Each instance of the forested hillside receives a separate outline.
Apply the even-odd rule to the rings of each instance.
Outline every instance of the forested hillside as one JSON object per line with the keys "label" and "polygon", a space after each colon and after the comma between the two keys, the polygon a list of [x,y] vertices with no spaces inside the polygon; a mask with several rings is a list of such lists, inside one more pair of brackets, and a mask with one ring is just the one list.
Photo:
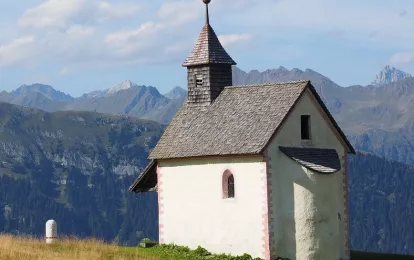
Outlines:
{"label": "forested hillside", "polygon": [[351,246],[352,250],[405,254],[414,254],[414,237],[413,233],[414,221],[414,167],[388,160],[366,153],[359,153],[349,160],[349,186]]}
{"label": "forested hillside", "polygon": [[164,127],[154,122],[118,116],[108,116],[90,112],[64,112],[48,113],[40,110],[24,108],[0,102],[0,232],[43,235],[46,220],[53,218],[59,223],[59,233],[84,237],[96,237],[108,240],[117,240],[122,243],[136,244],[137,240],[145,236],[157,239],[157,210],[155,194],[146,194],[134,195],[127,192],[127,188],[133,181],[137,173],[146,165],[148,152],[156,143]]}

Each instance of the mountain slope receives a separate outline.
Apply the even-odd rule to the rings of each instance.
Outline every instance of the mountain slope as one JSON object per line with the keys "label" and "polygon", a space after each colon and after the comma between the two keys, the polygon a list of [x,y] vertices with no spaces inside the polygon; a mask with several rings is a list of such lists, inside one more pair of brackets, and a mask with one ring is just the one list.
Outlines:
{"label": "mountain slope", "polygon": [[[110,114],[123,114],[145,119],[155,120],[162,123],[168,123],[173,115],[170,110],[166,109],[172,101],[160,94],[156,88],[144,86],[133,85],[127,88],[120,88],[115,90],[109,91],[104,95],[98,95],[94,92],[94,97],[84,95],[65,107],[64,110],[93,111]],[[176,111],[171,111],[175,114]]]}
{"label": "mountain slope", "polygon": [[[128,193],[127,188],[146,165],[148,152],[154,146],[164,129],[159,123],[126,117],[104,115],[91,112],[62,112],[48,113],[37,109],[25,108],[0,102],[0,168],[0,232],[42,235],[44,231],[44,224],[47,219],[54,218],[57,222],[61,234],[88,237],[92,236],[111,241],[115,239],[122,243],[135,243],[145,235],[157,239],[157,229],[150,227],[156,225],[157,206],[155,194],[146,194],[138,197]],[[149,220],[153,225],[148,225]]]}
{"label": "mountain slope", "polygon": [[176,87],[175,87],[170,91],[164,94],[164,96],[170,99],[175,99],[184,100],[187,96],[187,90],[182,88],[178,86]]}
{"label": "mountain slope", "polygon": [[47,97],[52,100],[69,102],[75,99],[71,96],[60,91],[56,90],[52,87],[48,85],[38,84],[33,84],[31,85],[23,85],[18,88],[11,93],[15,96],[22,96],[28,93],[41,93],[45,95]]}
{"label": "mountain slope", "polygon": [[349,184],[350,222],[351,244],[352,250],[375,252],[406,254],[414,255],[414,237],[412,231],[412,227],[414,227],[414,193],[412,192],[414,185],[414,167],[391,161],[372,155],[364,153],[358,153],[355,157],[351,158],[349,164]]}
{"label": "mountain slope", "polygon": [[74,98],[62,92],[56,90],[52,87],[47,85],[37,84],[33,84],[31,85],[23,85],[18,88],[10,93],[3,91],[0,94],[0,101],[6,102],[17,105],[36,108],[48,111],[55,111],[61,109],[69,103],[73,101]]}

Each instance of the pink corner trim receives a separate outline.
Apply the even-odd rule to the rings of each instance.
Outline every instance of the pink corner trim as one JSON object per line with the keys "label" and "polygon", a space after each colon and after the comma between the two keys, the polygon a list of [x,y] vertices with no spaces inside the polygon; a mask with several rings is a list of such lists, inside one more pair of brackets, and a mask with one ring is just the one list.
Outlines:
{"label": "pink corner trim", "polygon": [[157,166],[157,170],[158,194],[158,201],[159,221],[159,243],[162,244],[164,243],[164,238],[163,231],[164,233],[163,216],[164,212],[163,197],[163,183],[161,171],[161,167]]}
{"label": "pink corner trim", "polygon": [[262,183],[263,196],[264,194],[263,201],[263,207],[262,205],[263,211],[262,218],[263,234],[262,238],[263,246],[263,252],[265,260],[271,260],[270,244],[271,240],[270,233],[270,222],[272,218],[271,205],[271,200],[270,191],[271,187],[270,168],[269,159],[266,153],[264,157],[264,162],[262,162],[263,167],[261,171],[263,184]]}
{"label": "pink corner trim", "polygon": [[344,162],[343,168],[344,170],[343,175],[344,173],[343,180],[343,186],[344,202],[345,228],[344,226],[345,234],[345,253],[349,260],[350,256],[350,244],[349,246],[350,240],[350,235],[349,214],[349,200],[348,179],[348,155],[346,150],[344,151],[343,164]]}

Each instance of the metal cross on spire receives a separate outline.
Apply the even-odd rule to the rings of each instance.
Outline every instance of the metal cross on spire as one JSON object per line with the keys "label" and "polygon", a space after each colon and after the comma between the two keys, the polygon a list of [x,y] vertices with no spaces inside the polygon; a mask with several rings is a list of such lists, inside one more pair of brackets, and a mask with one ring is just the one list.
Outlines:
{"label": "metal cross on spire", "polygon": [[209,15],[208,4],[212,1],[210,0],[203,0],[204,4],[205,2],[206,8],[206,24],[209,24]]}

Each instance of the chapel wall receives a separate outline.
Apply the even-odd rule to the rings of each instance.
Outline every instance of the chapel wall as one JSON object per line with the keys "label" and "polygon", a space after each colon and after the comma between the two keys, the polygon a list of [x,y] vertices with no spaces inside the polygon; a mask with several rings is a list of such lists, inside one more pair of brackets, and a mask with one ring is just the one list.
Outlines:
{"label": "chapel wall", "polygon": [[[344,165],[345,161],[344,154],[344,148],[313,102],[309,93],[305,93],[281,128],[279,132],[268,148],[267,155],[269,164],[268,169],[270,173],[269,184],[271,193],[269,201],[270,223],[270,251],[273,258],[280,256],[292,259],[313,259],[318,260],[347,258],[347,212],[344,197]],[[341,160],[342,169],[337,173],[325,175],[311,171],[292,160],[279,150],[279,146],[329,148],[335,148]],[[300,115],[311,115],[311,127],[312,145],[303,143],[301,139]]]}
{"label": "chapel wall", "polygon": [[[268,224],[265,219],[267,206],[266,193],[266,165],[263,161],[263,157],[256,157],[250,158],[202,159],[197,160],[185,159],[173,161],[159,161],[158,174],[159,180],[158,185],[160,212],[159,220],[160,228],[160,242],[188,246],[193,249],[200,245],[213,253],[230,253],[234,255],[240,255],[247,253],[255,257],[265,258],[265,251],[264,229]],[[235,198],[223,199],[222,175],[227,169],[233,174],[235,182]]]}

